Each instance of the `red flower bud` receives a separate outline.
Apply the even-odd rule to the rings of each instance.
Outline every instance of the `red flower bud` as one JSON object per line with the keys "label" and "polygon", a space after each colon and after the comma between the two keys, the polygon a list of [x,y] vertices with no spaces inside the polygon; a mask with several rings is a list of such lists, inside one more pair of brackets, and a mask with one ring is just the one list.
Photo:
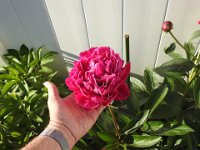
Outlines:
{"label": "red flower bud", "polygon": [[200,20],[196,23],[200,24]]}
{"label": "red flower bud", "polygon": [[171,21],[167,21],[163,22],[162,26],[162,30],[165,32],[168,32],[172,30],[173,29],[173,25]]}

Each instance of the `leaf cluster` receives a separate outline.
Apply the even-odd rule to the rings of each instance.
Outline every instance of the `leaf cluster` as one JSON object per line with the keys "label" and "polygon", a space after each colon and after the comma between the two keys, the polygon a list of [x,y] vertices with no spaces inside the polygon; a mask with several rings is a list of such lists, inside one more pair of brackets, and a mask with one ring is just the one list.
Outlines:
{"label": "leaf cluster", "polygon": [[[3,56],[7,62],[7,66],[1,66],[0,69],[0,147],[3,149],[17,149],[21,147],[42,131],[48,122],[49,118],[47,107],[47,89],[42,85],[46,81],[52,81],[56,82],[59,86],[59,88],[64,88],[60,81],[62,80],[56,75],[57,72],[50,68],[48,65],[54,61],[54,56],[57,52],[50,51],[44,52],[46,48],[42,47],[35,49],[30,49],[23,45],[22,45],[19,50],[11,49],[7,49],[8,53]],[[61,91],[68,91],[66,89]]]}

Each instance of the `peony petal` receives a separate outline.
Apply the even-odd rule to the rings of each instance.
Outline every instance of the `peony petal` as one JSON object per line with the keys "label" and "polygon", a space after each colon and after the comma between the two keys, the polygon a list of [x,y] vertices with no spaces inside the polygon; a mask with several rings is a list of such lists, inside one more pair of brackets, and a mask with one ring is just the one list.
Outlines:
{"label": "peony petal", "polygon": [[70,90],[73,90],[74,88],[74,84],[72,79],[70,78],[66,78],[65,81],[66,84]]}
{"label": "peony petal", "polygon": [[125,83],[123,84],[119,87],[118,86],[117,92],[118,90],[118,94],[115,100],[126,100],[130,95],[130,91],[128,85]]}
{"label": "peony petal", "polygon": [[101,63],[96,63],[95,66],[95,72],[96,70],[95,74],[98,76],[102,76],[101,75],[105,74],[105,67],[103,63],[104,62],[99,62]]}
{"label": "peony petal", "polygon": [[126,64],[126,66],[122,69],[124,70],[120,73],[120,77],[122,81],[125,81],[129,75],[130,73],[130,63]]}

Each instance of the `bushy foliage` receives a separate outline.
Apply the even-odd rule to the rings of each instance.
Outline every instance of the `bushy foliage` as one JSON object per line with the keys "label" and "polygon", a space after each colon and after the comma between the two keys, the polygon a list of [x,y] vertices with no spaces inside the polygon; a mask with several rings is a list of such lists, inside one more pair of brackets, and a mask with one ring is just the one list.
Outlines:
{"label": "bushy foliage", "polygon": [[52,81],[56,83],[62,91],[61,95],[66,95],[68,91],[65,87],[64,82],[55,74],[58,73],[46,65],[54,61],[54,55],[57,53],[52,51],[48,52],[43,52],[44,47],[40,47],[39,49],[29,49],[23,44],[20,49],[21,50],[8,49],[8,53],[3,56],[7,61],[7,65],[0,68],[0,133],[0,145],[1,149],[18,149],[28,142],[35,136],[39,134],[45,127],[49,120],[49,116],[47,106],[47,89],[44,88],[43,83],[46,81]]}

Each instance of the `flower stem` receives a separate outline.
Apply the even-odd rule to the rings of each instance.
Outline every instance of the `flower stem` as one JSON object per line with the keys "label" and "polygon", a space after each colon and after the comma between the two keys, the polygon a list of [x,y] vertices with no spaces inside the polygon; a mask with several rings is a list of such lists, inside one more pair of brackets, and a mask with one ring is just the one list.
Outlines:
{"label": "flower stem", "polygon": [[[129,43],[129,35],[125,35],[125,40],[126,54],[126,63],[129,63],[130,61],[130,56]],[[130,90],[130,73],[129,76],[127,78],[127,83]]]}
{"label": "flower stem", "polygon": [[[184,97],[186,97],[188,90],[190,86],[190,85],[197,75],[197,73],[199,69],[199,67],[197,66],[195,66],[191,71],[188,78],[187,83],[188,81],[186,88],[184,92]],[[200,51],[199,51],[194,58],[196,58],[194,60],[194,64],[197,65],[198,65],[198,59],[199,61],[200,55]]]}
{"label": "flower stem", "polygon": [[110,112],[114,126],[115,127],[116,135],[117,136],[120,141],[121,139],[120,134],[119,127],[117,123],[116,118],[112,109],[110,105],[109,104],[108,108]]}
{"label": "flower stem", "polygon": [[180,47],[184,49],[187,54],[188,52],[186,48],[185,50],[185,48],[174,35],[170,30],[169,32],[170,34]]}

